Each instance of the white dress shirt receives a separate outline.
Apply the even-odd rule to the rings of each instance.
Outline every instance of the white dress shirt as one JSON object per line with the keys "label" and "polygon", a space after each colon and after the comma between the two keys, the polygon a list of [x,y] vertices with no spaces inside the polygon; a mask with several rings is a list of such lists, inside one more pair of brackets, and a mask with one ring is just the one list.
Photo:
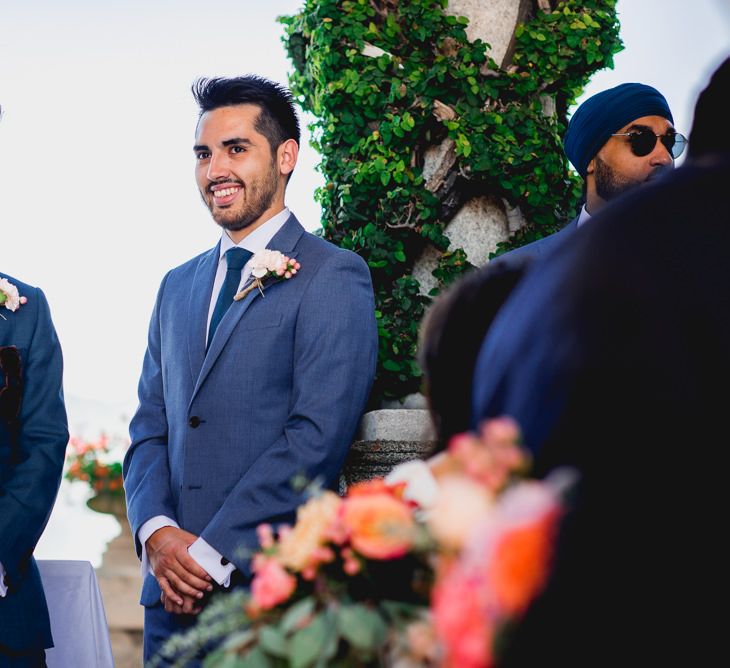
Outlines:
{"label": "white dress shirt", "polygon": [[4,597],[7,592],[7,588],[4,582],[5,574],[5,569],[0,561],[0,597]]}
{"label": "white dress shirt", "polygon": [[577,223],[577,227],[581,226],[587,221],[591,218],[591,215],[586,208],[584,204],[579,214],[579,218]]}
{"label": "white dress shirt", "polygon": [[[246,236],[239,244],[235,244],[225,230],[221,236],[219,262],[213,285],[206,326],[206,346],[207,344],[207,334],[216,302],[227,272],[226,251],[236,246],[255,253],[264,249],[290,216],[289,209],[285,207],[282,211]],[[226,587],[230,586],[230,575],[236,568],[202,538],[198,538],[188,549],[189,555],[220,585]],[[145,522],[139,530],[138,537],[142,546],[142,558],[141,569],[143,578],[151,570],[146,549],[146,542],[154,532],[166,526],[180,527],[175,521],[165,515],[158,515]],[[239,288],[244,285],[251,273],[251,259],[242,269]]]}

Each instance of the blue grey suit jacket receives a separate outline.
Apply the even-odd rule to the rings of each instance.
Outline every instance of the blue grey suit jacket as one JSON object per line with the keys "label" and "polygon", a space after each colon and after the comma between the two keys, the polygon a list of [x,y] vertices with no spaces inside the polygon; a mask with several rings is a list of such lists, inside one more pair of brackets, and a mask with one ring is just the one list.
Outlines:
{"label": "blue grey suit jacket", "polygon": [[558,231],[552,234],[505,253],[493,259],[489,262],[511,266],[516,266],[528,261],[535,261],[546,255],[572,235],[578,228],[579,215],[570,222]]}
{"label": "blue grey suit jacket", "polygon": [[[294,277],[268,285],[263,296],[256,289],[230,307],[205,352],[207,314],[219,256],[218,246],[168,273],[162,283],[152,317],[139,389],[140,404],[130,426],[131,444],[123,464],[129,517],[134,536],[146,521],[159,514],[175,519],[181,527],[201,537],[248,576],[250,551],[257,549],[256,527],[261,523],[291,521],[303,496],[290,485],[298,473],[334,487],[374,380],[378,344],[371,279],[367,264],[358,256],[305,231],[293,214],[267,246],[297,259],[302,267]],[[143,584],[142,605],[158,604],[161,590],[150,574]]]}
{"label": "blue grey suit jacket", "polygon": [[[6,275],[0,274],[16,286],[28,302],[13,313],[3,307],[0,322],[0,347],[14,347],[20,352],[22,395],[18,422],[0,418],[0,559],[6,572],[7,595],[0,598],[0,646],[18,652],[53,646],[47,609],[40,576],[32,554],[50,515],[59,487],[68,438],[67,423],[62,390],[62,354],[45,297],[40,289],[32,287]],[[0,389],[5,385],[5,375],[0,373]]]}

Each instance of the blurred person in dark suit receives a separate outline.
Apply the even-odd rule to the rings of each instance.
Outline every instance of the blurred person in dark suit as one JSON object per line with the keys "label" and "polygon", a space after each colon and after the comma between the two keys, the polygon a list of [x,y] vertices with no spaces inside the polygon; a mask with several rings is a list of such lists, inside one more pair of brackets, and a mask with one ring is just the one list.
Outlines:
{"label": "blurred person in dark suit", "polygon": [[557,540],[552,572],[548,585],[502,647],[500,666],[711,664],[724,654],[717,618],[708,612],[708,600],[720,594],[726,564],[722,533],[726,506],[727,387],[730,376],[730,214],[725,199],[730,177],[730,146],[726,126],[726,102],[730,97],[730,58],[719,67],[697,101],[687,163],[655,183],[626,195],[600,212],[595,223],[556,248],[549,259],[537,262],[500,312],[482,346],[474,375],[472,427],[489,417],[508,414],[519,423],[539,476],[565,464],[581,474]]}
{"label": "blurred person in dark suit", "polygon": [[529,259],[508,265],[488,265],[480,267],[461,277],[438,296],[425,314],[419,333],[418,359],[424,375],[424,393],[427,398],[431,420],[436,433],[438,450],[444,450],[453,435],[468,431],[470,425],[471,393],[475,363],[483,339],[498,312],[529,266]]}

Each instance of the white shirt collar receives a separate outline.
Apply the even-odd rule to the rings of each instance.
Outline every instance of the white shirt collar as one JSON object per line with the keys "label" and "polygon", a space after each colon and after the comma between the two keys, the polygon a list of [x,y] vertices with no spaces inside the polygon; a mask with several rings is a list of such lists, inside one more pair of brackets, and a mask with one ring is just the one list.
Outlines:
{"label": "white shirt collar", "polygon": [[583,205],[578,218],[577,227],[579,227],[591,218],[591,214],[587,212],[585,205]]}
{"label": "white shirt collar", "polygon": [[226,251],[236,246],[240,247],[255,253],[265,249],[270,241],[284,224],[291,214],[287,206],[282,211],[272,217],[245,237],[237,245],[232,241],[226,230],[223,231],[221,238],[219,260],[222,259]]}

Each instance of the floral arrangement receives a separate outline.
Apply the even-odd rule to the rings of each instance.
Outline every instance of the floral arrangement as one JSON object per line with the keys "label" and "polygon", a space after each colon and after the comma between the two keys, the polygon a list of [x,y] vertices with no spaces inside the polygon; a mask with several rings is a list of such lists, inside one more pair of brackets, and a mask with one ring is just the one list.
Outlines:
{"label": "floral arrangement", "polygon": [[122,463],[114,452],[117,450],[104,433],[95,441],[90,441],[77,437],[72,437],[68,445],[66,461],[67,467],[64,477],[71,482],[77,480],[86,482],[97,493],[105,492],[119,495],[123,494]]}
{"label": "floral arrangement", "polygon": [[294,527],[259,526],[260,551],[252,559],[253,580],[249,591],[239,591],[213,600],[190,631],[168,641],[161,653],[181,667],[202,648],[217,647],[206,655],[204,666],[283,666],[302,667],[368,666],[488,668],[493,665],[501,633],[520,618],[547,580],[554,535],[561,513],[565,482],[527,480],[528,457],[518,444],[518,429],[512,420],[501,418],[487,422],[479,435],[461,435],[452,440],[448,451],[430,462],[438,493],[423,494],[420,483],[377,479],[353,485],[344,498],[324,490],[299,507]]}
{"label": "floral arrangement", "polygon": [[242,299],[251,291],[257,288],[264,297],[264,282],[267,278],[279,280],[292,278],[301,267],[299,262],[275,250],[266,249],[253,255],[251,259],[251,270],[252,282],[245,287],[234,296],[235,301]]}
{"label": "floral arrangement", "polygon": [[[0,278],[0,307],[4,307],[12,312],[16,311],[19,307],[27,302],[27,297],[19,295],[19,291],[15,285],[11,283],[5,278]],[[0,313],[0,317],[6,320],[5,316]]]}

